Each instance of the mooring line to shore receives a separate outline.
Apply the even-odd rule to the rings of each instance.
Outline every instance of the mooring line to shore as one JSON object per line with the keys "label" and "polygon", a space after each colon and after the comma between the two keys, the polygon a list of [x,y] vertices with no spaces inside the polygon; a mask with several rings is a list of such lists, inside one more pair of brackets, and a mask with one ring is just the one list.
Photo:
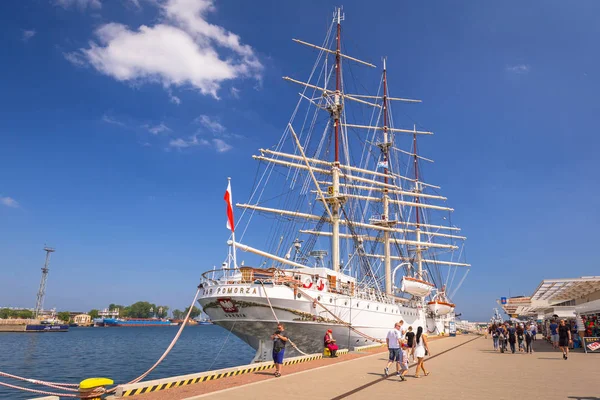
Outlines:
{"label": "mooring line to shore", "polygon": [[[389,375],[391,376],[386,376],[373,381],[351,390],[347,392],[332,398],[331,400],[339,400],[344,399],[365,389],[383,381],[394,375]],[[460,347],[472,342],[473,341],[479,339],[479,336],[472,339],[443,351],[435,355],[428,358],[428,360],[435,358]],[[416,361],[408,367],[413,367],[417,365]]]}

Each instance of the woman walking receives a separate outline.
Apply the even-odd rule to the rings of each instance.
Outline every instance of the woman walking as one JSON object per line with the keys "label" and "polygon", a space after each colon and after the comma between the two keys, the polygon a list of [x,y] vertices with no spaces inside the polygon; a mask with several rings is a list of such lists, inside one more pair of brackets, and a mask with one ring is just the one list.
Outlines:
{"label": "woman walking", "polygon": [[519,352],[524,352],[524,329],[522,324],[518,324],[516,330],[517,338],[518,342],[518,346]]}
{"label": "woman walking", "polygon": [[423,334],[423,327],[418,327],[415,339],[413,353],[416,358],[417,356],[417,365],[416,367],[415,378],[419,378],[419,369],[421,369],[424,375],[427,376],[430,374],[424,369],[424,357],[431,354],[428,347],[427,336]]}
{"label": "woman walking", "polygon": [[533,329],[531,325],[525,332],[525,338],[526,348],[526,352],[529,354],[533,353],[532,344],[533,339],[534,335],[533,334]]}
{"label": "woman walking", "polygon": [[499,337],[498,328],[495,323],[490,328],[493,341],[494,352],[499,350]]}
{"label": "woman walking", "polygon": [[499,335],[499,340],[500,350],[503,354],[506,350],[507,344],[506,346],[507,340],[507,333],[506,326],[504,325],[500,325],[497,330]]}

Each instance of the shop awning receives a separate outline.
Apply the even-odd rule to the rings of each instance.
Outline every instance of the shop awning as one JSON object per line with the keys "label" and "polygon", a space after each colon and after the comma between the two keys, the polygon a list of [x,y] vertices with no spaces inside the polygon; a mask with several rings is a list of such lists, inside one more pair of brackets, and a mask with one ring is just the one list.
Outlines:
{"label": "shop awning", "polygon": [[578,305],[575,307],[575,311],[579,314],[589,314],[600,313],[600,299],[596,300],[582,304]]}
{"label": "shop awning", "polygon": [[550,279],[542,281],[531,297],[532,301],[546,301],[554,304],[583,297],[597,291],[600,291],[600,276],[585,277],[566,279]]}

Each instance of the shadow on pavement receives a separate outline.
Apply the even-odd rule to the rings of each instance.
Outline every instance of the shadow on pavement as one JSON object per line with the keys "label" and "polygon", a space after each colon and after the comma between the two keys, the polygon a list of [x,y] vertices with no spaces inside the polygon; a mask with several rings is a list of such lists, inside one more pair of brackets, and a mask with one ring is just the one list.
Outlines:
{"label": "shadow on pavement", "polygon": [[568,399],[585,400],[600,400],[600,397],[590,396],[569,396]]}

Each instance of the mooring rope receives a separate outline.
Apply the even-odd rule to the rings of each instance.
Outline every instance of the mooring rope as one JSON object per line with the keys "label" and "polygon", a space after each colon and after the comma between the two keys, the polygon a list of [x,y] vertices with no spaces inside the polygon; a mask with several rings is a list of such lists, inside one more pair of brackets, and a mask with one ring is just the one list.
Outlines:
{"label": "mooring rope", "polygon": [[[277,323],[277,324],[281,324],[274,310],[270,300],[263,282],[259,281],[261,284],[270,308]],[[302,351],[288,338],[288,341],[293,348],[303,355],[308,356],[308,354]]]}
{"label": "mooring rope", "polygon": [[[143,379],[155,369],[166,357],[172,349],[178,340],[189,319],[189,318],[201,289],[198,288],[187,314],[180,328],[171,343],[162,355],[151,368],[144,373],[126,384],[137,383]],[[82,398],[97,397],[103,394],[107,394],[116,391],[117,387],[107,390],[103,388],[98,388],[93,392],[84,396],[77,394],[69,394],[49,392],[35,389],[31,389],[23,387],[0,382],[0,386],[26,391],[34,393],[64,397]],[[10,378],[66,391],[78,391],[79,384],[75,384],[59,383],[26,378],[6,373],[0,371],[0,376]]]}
{"label": "mooring rope", "polygon": [[315,303],[319,305],[335,318],[339,322],[344,325],[345,325],[350,329],[361,336],[369,340],[380,343],[384,343],[384,341],[370,336],[360,331],[355,328],[349,323],[343,320],[336,315],[321,303],[317,300],[309,295],[305,292],[298,288],[295,289],[310,299]]}

